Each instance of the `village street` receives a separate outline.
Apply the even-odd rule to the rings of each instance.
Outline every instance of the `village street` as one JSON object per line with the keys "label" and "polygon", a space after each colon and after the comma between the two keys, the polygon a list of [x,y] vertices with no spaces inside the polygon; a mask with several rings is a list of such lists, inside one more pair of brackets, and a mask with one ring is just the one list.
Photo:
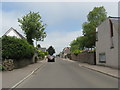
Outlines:
{"label": "village street", "polygon": [[0,2],[1,9],[0,12],[1,28],[1,32],[0,37],[1,43],[0,48],[1,46],[0,78],[0,89],[6,90],[10,89],[14,90],[24,88],[32,88],[30,89],[37,88],[48,88],[46,89],[53,88],[73,88],[71,89],[78,88],[105,88],[119,89],[119,84],[120,74],[119,76],[120,69],[119,65],[120,55],[120,16],[118,14],[120,3],[116,1],[108,2],[110,1],[104,2],[100,2],[94,1],[90,2],[85,0],[78,0],[70,1],[66,0],[62,1],[46,1],[44,2],[40,0],[40,2],[34,0],[30,0],[23,2],[19,1],[17,2],[13,0],[13,2],[4,1]]}
{"label": "village street", "polygon": [[91,70],[83,67],[80,67],[78,63],[76,62],[69,61],[65,60],[60,59],[62,58],[58,58],[57,57],[56,62],[45,62],[43,66],[40,68],[28,78],[15,88],[117,88],[118,86],[118,82],[117,78],[114,78],[110,76],[97,72]]}

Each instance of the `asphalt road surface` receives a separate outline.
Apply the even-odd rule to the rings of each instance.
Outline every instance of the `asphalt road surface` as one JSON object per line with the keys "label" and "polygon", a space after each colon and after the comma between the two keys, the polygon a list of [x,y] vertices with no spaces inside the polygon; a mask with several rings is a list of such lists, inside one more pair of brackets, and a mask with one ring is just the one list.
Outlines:
{"label": "asphalt road surface", "polygon": [[93,71],[83,67],[80,67],[78,62],[70,62],[72,61],[63,60],[57,57],[56,62],[47,62],[31,76],[26,80],[20,84],[17,88],[118,88],[118,81],[117,79],[103,74],[95,71]]}

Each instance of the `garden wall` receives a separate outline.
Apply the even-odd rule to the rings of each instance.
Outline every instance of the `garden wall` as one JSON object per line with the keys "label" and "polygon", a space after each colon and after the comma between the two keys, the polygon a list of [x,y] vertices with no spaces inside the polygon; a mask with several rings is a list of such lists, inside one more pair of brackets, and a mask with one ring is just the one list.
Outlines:
{"label": "garden wall", "polygon": [[[2,64],[4,68],[3,70],[8,71],[12,71],[10,70],[21,68],[26,66],[30,64],[37,63],[38,59],[38,58],[35,57],[37,56],[32,56],[34,57],[27,59],[29,58],[19,59],[20,60],[14,59],[7,59],[3,60]],[[37,60],[36,61],[36,59],[37,59]]]}
{"label": "garden wall", "polygon": [[16,60],[12,61],[14,62],[14,68],[16,69],[21,68],[33,63],[33,59],[32,58],[30,59],[24,59]]}
{"label": "garden wall", "polygon": [[92,64],[96,64],[96,62],[95,53],[92,53],[85,52],[81,53],[77,54],[79,55],[71,54],[71,60],[79,61],[79,62]]}

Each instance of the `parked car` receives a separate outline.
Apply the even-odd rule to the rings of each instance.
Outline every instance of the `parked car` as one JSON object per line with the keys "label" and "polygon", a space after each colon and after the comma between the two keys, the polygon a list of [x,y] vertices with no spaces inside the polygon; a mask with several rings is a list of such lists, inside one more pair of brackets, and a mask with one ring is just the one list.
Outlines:
{"label": "parked car", "polygon": [[55,57],[50,55],[48,55],[47,58],[48,58],[48,62],[55,62]]}

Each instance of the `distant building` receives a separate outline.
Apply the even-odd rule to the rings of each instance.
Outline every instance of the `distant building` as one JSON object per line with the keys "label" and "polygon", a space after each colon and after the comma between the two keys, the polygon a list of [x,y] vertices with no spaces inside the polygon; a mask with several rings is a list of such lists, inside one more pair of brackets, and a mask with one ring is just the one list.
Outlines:
{"label": "distant building", "polygon": [[61,57],[66,58],[67,58],[67,54],[70,54],[70,47],[65,47],[62,52],[61,55]]}
{"label": "distant building", "polygon": [[25,39],[26,38],[22,36],[18,31],[11,27],[4,35],[9,36],[13,36],[21,39]]}
{"label": "distant building", "polygon": [[70,49],[71,48],[67,47],[63,49],[63,51],[65,55],[70,54]]}
{"label": "distant building", "polygon": [[38,49],[44,52],[46,51],[46,48],[43,48],[42,47],[38,48]]}
{"label": "distant building", "polygon": [[96,64],[107,66],[118,68],[118,50],[120,47],[120,45],[118,45],[118,42],[120,42],[120,33],[117,32],[120,31],[120,18],[108,18],[96,28]]}

